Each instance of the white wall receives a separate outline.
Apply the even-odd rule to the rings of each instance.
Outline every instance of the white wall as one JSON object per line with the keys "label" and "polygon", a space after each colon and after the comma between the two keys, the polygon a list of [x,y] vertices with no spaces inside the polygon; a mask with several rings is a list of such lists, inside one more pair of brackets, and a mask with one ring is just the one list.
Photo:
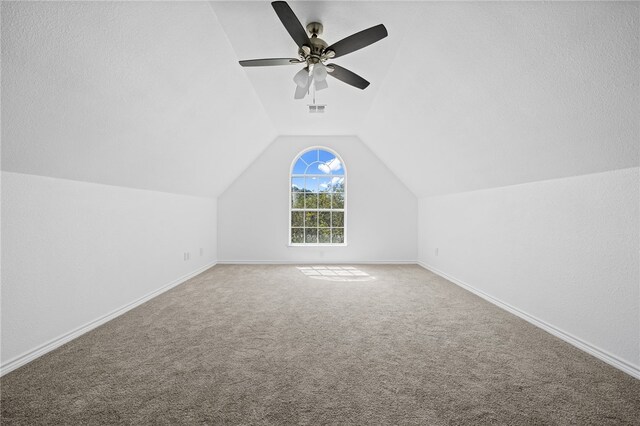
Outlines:
{"label": "white wall", "polygon": [[[303,136],[286,136],[277,138],[265,151],[218,199],[218,248],[220,261],[331,262],[404,261],[415,261],[417,253],[417,199],[382,163],[358,138],[342,136],[323,137]],[[311,146],[325,146],[337,152],[346,164],[347,174],[347,219],[348,245],[344,247],[288,247],[288,199],[289,172],[291,163],[299,152]]]}
{"label": "white wall", "polygon": [[629,168],[615,171],[421,199],[419,203],[419,259],[425,266],[510,307],[566,339],[630,373],[640,377],[640,289],[639,262],[640,168]]}
{"label": "white wall", "polygon": [[[73,331],[97,320],[168,285],[177,283],[192,273],[212,264],[216,258],[216,203],[214,199],[172,194],[7,172],[2,172],[2,299],[1,303],[2,335],[1,363],[5,373],[75,335]],[[190,261],[183,260],[183,252],[191,252]]]}

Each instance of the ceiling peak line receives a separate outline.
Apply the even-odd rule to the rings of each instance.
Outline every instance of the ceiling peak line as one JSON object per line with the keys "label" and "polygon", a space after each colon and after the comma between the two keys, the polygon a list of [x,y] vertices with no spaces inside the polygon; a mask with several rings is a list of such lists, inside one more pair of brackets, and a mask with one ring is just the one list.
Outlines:
{"label": "ceiling peak line", "polygon": [[[207,1],[208,7],[216,24],[220,27],[228,45],[232,51],[236,54],[236,60],[237,58],[237,53],[234,47],[224,26],[222,25],[218,16],[214,9],[213,4],[217,1],[213,0]],[[267,108],[265,104],[263,103],[254,86],[246,74],[245,74],[244,78],[249,84],[253,92],[265,115],[268,119],[272,127],[272,133],[277,136],[278,132],[277,127],[269,113]]]}

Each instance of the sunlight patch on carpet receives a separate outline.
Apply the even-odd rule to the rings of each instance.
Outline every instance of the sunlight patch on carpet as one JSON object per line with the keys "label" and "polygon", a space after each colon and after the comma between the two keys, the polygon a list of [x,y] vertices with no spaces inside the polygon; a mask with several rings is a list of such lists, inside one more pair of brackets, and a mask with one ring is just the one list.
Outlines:
{"label": "sunlight patch on carpet", "polygon": [[376,278],[363,271],[351,266],[302,266],[296,268],[299,270],[306,276],[310,278],[331,281],[374,281]]}

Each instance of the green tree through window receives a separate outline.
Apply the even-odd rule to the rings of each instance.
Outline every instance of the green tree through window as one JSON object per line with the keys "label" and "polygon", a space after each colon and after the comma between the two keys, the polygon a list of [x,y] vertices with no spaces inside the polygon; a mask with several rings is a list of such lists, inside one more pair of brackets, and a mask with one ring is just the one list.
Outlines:
{"label": "green tree through window", "polygon": [[293,164],[290,176],[290,244],[295,245],[334,245],[345,244],[346,240],[345,224],[346,192],[345,180],[346,176],[344,164],[337,154],[326,148],[310,148],[297,156]]}

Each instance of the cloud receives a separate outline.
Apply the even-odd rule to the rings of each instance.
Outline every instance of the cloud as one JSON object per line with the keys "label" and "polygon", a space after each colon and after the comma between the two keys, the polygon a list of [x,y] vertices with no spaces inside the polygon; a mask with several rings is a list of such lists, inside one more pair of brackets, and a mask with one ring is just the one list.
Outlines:
{"label": "cloud", "polygon": [[327,163],[327,164],[331,170],[332,171],[337,171],[341,169],[342,167],[340,160],[336,159],[338,158],[334,158]]}
{"label": "cloud", "polygon": [[338,171],[342,168],[341,161],[336,158],[334,158],[327,162],[328,163],[323,163],[318,166],[318,169],[324,173],[329,174],[332,172]]}

